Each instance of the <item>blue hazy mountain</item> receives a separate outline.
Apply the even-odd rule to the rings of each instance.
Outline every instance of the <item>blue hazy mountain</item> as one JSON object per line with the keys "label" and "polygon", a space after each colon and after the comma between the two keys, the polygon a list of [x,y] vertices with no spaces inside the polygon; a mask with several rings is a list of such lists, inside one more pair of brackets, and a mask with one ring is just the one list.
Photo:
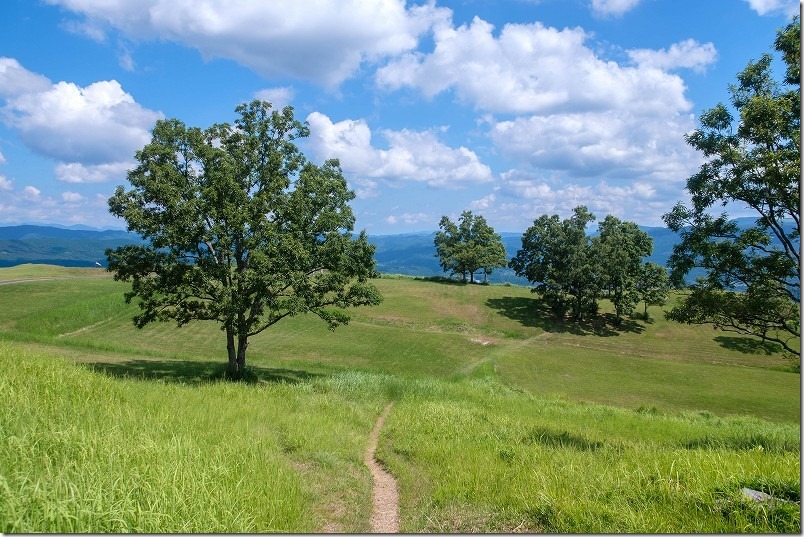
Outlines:
{"label": "blue hazy mountain", "polygon": [[[47,263],[66,266],[95,266],[97,262],[106,267],[105,249],[142,242],[138,235],[121,230],[100,230],[79,226],[69,227],[21,225],[0,227],[0,268],[25,263]],[[376,246],[375,257],[378,271],[387,274],[401,274],[415,276],[445,276],[439,264],[434,245],[435,231],[403,234],[369,236],[369,240]],[[664,266],[670,257],[673,247],[679,240],[678,235],[666,227],[639,227],[654,239],[654,251],[648,260]],[[493,283],[508,283],[528,285],[526,280],[515,275],[511,269],[494,269],[488,280]],[[501,236],[509,260],[521,247],[521,233],[501,232]],[[736,221],[741,228],[754,224],[755,218],[741,218]],[[691,274],[690,282],[699,274]]]}
{"label": "blue hazy mountain", "polygon": [[97,230],[85,226],[65,227],[28,225],[0,227],[0,268],[26,263],[43,263],[67,266],[97,266],[96,262],[106,266],[105,248],[114,248],[127,244],[138,244],[143,242],[138,235],[121,230]]}

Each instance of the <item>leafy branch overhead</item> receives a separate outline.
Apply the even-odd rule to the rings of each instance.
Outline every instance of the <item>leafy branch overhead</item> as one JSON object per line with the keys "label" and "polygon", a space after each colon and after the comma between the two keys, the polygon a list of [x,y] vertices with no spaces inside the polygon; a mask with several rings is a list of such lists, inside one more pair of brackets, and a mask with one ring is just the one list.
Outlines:
{"label": "leafy branch overhead", "polygon": [[141,312],[133,320],[138,328],[154,321],[175,320],[180,326],[194,320],[218,321],[226,335],[230,371],[239,377],[244,366],[248,339],[286,317],[313,312],[333,328],[350,320],[343,308],[380,303],[380,294],[368,280],[374,273],[374,250],[363,231],[356,237],[351,234],[355,219],[348,204],[355,196],[349,189],[336,159],[319,166],[307,161],[294,142],[310,133],[306,125],[294,119],[292,107],[273,112],[270,103],[255,101],[238,107],[236,124],[216,124],[205,130],[187,126],[175,119],[158,121],[153,130],[151,142],[135,154],[139,165],[127,175],[133,189],[127,192],[121,185],[109,201],[110,212],[127,221],[129,230],[140,234],[149,244],[107,250],[108,264],[116,279],[133,282],[127,301],[139,296]]}
{"label": "leafy branch overhead", "polygon": [[[777,34],[775,46],[787,68],[782,83],[773,79],[771,54],[764,54],[737,75],[737,84],[730,86],[731,108],[721,103],[702,114],[700,127],[686,138],[688,143],[708,159],[686,183],[691,196],[691,207],[680,203],[663,217],[669,227],[680,234],[682,241],[675,247],[669,262],[674,283],[678,285],[693,268],[704,268],[707,274],[690,287],[688,297],[667,314],[672,319],[686,323],[709,324],[726,331],[752,335],[781,344],[791,354],[798,355],[800,342],[800,149],[800,19],[796,19]],[[753,226],[741,228],[724,213],[713,214],[717,206],[747,208],[759,217]]]}

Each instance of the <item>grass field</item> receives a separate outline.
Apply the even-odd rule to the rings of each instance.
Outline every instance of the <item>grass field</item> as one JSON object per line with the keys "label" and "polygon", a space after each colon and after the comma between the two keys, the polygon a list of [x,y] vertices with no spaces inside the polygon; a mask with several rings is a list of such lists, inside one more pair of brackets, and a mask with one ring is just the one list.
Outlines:
{"label": "grass field", "polygon": [[136,330],[129,320],[137,309],[121,299],[126,286],[94,270],[29,265],[0,270],[0,279],[61,278],[0,285],[0,393],[6,394],[0,417],[0,531],[104,532],[109,531],[179,532],[368,531],[371,479],[361,460],[375,419],[387,402],[396,401],[380,441],[379,455],[400,481],[403,531],[696,532],[800,532],[800,504],[754,505],[740,499],[739,488],[749,486],[800,503],[800,377],[793,362],[759,341],[665,321],[660,308],[650,308],[650,321],[635,317],[614,328],[604,302],[602,320],[580,326],[557,323],[527,288],[451,284],[398,277],[375,280],[386,300],[378,307],[354,311],[351,323],[331,333],[317,318],[290,318],[250,341],[248,360],[255,383],[235,384],[219,381],[225,362],[224,337],[213,323],[196,323],[179,329],[167,323]]}

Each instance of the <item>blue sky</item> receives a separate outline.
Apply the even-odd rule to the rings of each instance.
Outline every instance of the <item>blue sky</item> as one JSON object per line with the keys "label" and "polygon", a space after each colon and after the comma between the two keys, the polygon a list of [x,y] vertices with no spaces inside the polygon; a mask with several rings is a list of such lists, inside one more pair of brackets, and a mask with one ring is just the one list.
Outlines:
{"label": "blue sky", "polygon": [[[280,106],[292,105],[298,118],[309,122],[312,135],[300,145],[313,162],[338,157],[353,191],[357,227],[376,235],[435,230],[442,214],[455,218],[465,209],[483,215],[497,231],[522,232],[541,214],[569,215],[574,206],[586,203],[601,221],[607,213],[645,225],[663,225],[660,217],[678,201],[686,201],[685,182],[703,161],[683,141],[702,111],[728,99],[727,88],[750,59],[771,51],[775,33],[799,12],[798,0],[473,0],[426,2],[335,0],[272,1],[250,0],[3,0],[0,6],[0,225],[30,223],[122,228],[126,225],[108,214],[106,200],[125,179],[136,151],[149,141],[149,131],[159,118],[176,118],[198,128],[235,119],[234,107],[258,97]],[[733,216],[750,215],[733,206]]]}

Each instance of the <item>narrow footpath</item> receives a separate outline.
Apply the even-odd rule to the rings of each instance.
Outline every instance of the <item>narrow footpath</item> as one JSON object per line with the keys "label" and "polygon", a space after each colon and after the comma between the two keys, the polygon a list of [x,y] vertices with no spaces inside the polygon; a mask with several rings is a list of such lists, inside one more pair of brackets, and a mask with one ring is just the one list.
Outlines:
{"label": "narrow footpath", "polygon": [[399,533],[399,497],[396,479],[378,463],[375,457],[376,450],[381,429],[393,405],[391,402],[379,417],[371,434],[370,438],[369,447],[364,458],[364,462],[371,472],[374,481],[373,492],[373,506],[370,524],[370,533]]}

